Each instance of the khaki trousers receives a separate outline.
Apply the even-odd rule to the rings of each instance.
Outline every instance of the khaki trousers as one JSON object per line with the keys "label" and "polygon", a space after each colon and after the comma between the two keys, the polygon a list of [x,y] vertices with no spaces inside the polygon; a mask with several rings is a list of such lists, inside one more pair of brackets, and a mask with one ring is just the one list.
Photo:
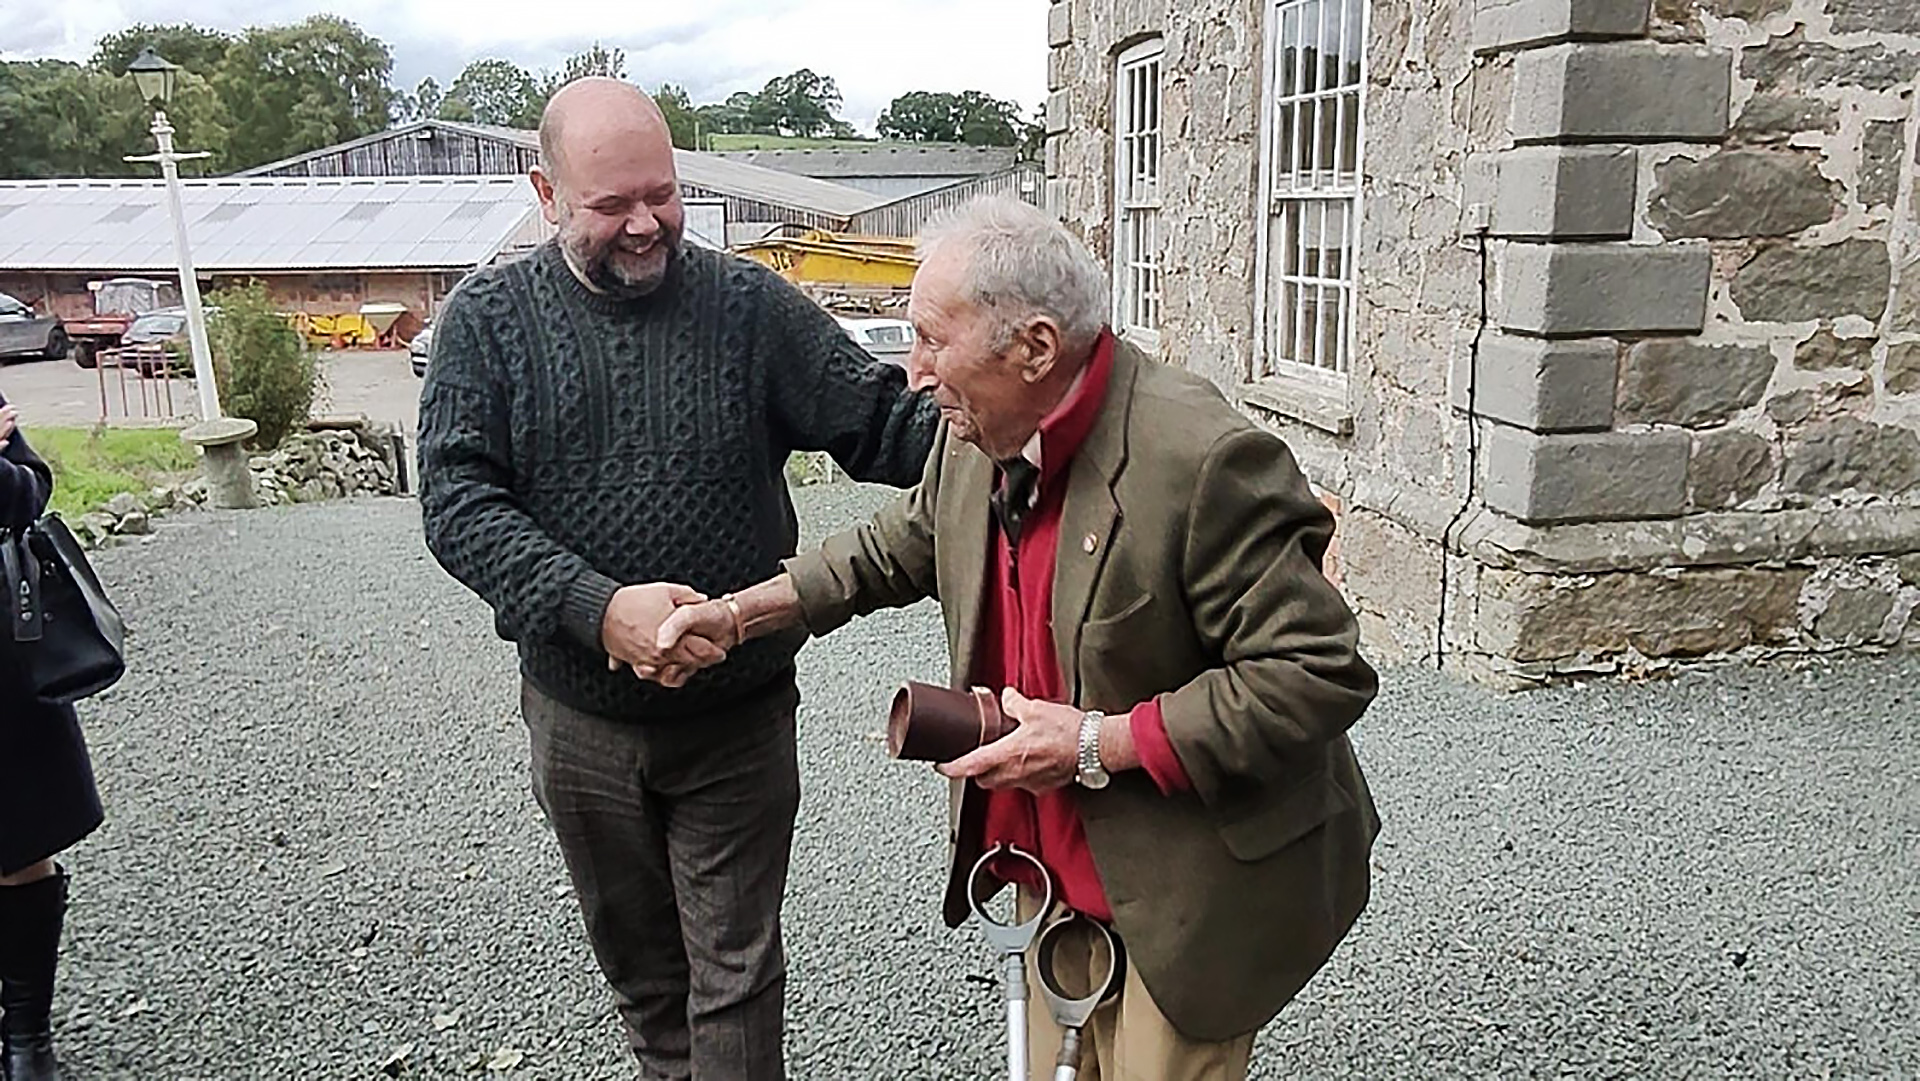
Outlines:
{"label": "khaki trousers", "polygon": [[[1128,966],[1120,994],[1094,1012],[1081,1036],[1078,1081],[1246,1081],[1254,1034],[1222,1042],[1198,1041],[1182,1034],[1161,1014],[1133,966]],[[1028,950],[1027,966],[1030,991],[1029,1038],[1032,1081],[1052,1081],[1064,1033],[1051,1018],[1041,991],[1034,950]],[[1104,947],[1089,933],[1070,932],[1055,954],[1057,984],[1075,996],[1090,992],[1095,979],[1104,977],[1110,962]],[[1019,900],[1020,918],[1026,918],[1040,901],[1022,890]],[[1048,923],[1067,917],[1065,906],[1056,905]]]}

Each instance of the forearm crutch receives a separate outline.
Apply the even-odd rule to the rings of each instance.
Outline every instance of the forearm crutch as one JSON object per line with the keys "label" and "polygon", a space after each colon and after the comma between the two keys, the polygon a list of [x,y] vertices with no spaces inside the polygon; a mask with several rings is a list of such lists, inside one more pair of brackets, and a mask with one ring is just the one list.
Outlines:
{"label": "forearm crutch", "polygon": [[[1051,878],[1043,864],[1034,856],[1014,846],[1002,843],[992,847],[977,860],[969,874],[968,891],[970,904],[985,937],[1003,956],[1003,976],[1008,1034],[1008,1069],[1010,1081],[1029,1081],[1028,1012],[1028,993],[1024,954],[1035,940],[1037,932],[1052,906],[1053,893]],[[1001,855],[1025,861],[1036,870],[1043,885],[1042,901],[1031,917],[1023,921],[1012,922],[1002,923],[988,914],[984,901],[991,881],[982,878],[990,862]]]}
{"label": "forearm crutch", "polygon": [[[1043,995],[1053,1021],[1062,1031],[1061,1047],[1056,1062],[1055,1081],[1076,1081],[1083,1029],[1095,1010],[1119,991],[1122,985],[1125,960],[1119,941],[1103,922],[1075,913],[1048,926],[1039,936],[1035,960]],[[1062,938],[1068,929],[1083,923],[1091,928],[1096,940],[1105,942],[1109,962],[1105,975],[1084,998],[1072,997],[1062,988],[1053,962]]]}

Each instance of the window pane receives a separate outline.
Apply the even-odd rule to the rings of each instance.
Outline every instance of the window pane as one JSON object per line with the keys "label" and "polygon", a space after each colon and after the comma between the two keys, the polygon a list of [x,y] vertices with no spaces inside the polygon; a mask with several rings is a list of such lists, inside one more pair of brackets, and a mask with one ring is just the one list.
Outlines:
{"label": "window pane", "polygon": [[1357,89],[1341,94],[1341,155],[1338,165],[1343,183],[1356,183],[1358,178],[1358,157],[1359,153],[1361,106],[1360,93]]}

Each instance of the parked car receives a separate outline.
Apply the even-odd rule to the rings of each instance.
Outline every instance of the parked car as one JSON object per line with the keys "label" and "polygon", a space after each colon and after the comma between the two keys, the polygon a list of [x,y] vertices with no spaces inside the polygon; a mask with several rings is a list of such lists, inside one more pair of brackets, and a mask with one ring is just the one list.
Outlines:
{"label": "parked car", "polygon": [[835,319],[851,339],[876,358],[904,366],[915,341],[914,331],[910,322],[895,318],[859,318],[835,315]]}
{"label": "parked car", "polygon": [[[190,340],[185,307],[155,309],[135,317],[124,332],[117,354],[120,366],[134,369],[142,377],[157,378],[163,375],[193,377]],[[202,310],[209,319],[218,313],[219,308],[207,307]]]}
{"label": "parked car", "polygon": [[424,378],[431,350],[432,324],[430,318],[409,343],[408,347],[413,371],[417,377]]}
{"label": "parked car", "polygon": [[10,295],[0,293],[0,360],[16,358],[61,359],[68,356],[70,341],[60,319],[50,313],[42,314]]}

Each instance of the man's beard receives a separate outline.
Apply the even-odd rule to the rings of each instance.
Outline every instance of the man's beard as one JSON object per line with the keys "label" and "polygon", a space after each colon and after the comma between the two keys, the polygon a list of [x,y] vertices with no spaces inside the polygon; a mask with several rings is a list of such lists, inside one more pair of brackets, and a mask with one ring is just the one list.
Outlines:
{"label": "man's beard", "polygon": [[606,294],[625,299],[644,297],[656,291],[664,281],[681,248],[681,232],[661,223],[661,231],[653,245],[665,254],[657,268],[637,275],[620,266],[613,258],[624,242],[624,237],[618,236],[597,246],[589,238],[570,229],[570,221],[561,222],[560,242],[572,265],[594,288]]}

